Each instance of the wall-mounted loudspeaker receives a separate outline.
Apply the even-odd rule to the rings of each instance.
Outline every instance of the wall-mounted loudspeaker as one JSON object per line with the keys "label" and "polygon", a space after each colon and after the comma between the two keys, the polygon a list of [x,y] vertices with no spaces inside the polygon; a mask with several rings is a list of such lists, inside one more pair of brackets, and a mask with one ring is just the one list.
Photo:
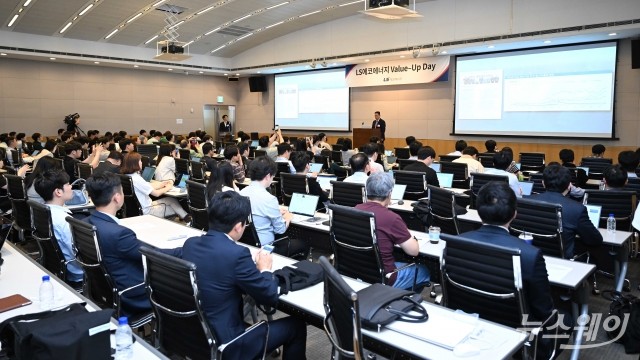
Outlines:
{"label": "wall-mounted loudspeaker", "polygon": [[239,77],[228,77],[228,81],[232,81],[235,82],[239,81]]}
{"label": "wall-mounted loudspeaker", "polygon": [[640,69],[640,39],[638,40],[632,40],[631,43],[631,57],[632,69]]}
{"label": "wall-mounted loudspeaker", "polygon": [[263,92],[267,91],[267,86],[266,77],[262,76],[255,76],[253,77],[249,77],[249,80],[250,92]]}

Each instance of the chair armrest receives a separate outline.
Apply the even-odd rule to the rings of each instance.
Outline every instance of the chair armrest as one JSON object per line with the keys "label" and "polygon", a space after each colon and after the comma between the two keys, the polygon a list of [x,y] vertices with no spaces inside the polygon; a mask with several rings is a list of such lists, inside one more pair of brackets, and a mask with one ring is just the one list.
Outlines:
{"label": "chair armrest", "polygon": [[416,264],[414,263],[410,263],[398,268],[397,268],[391,272],[385,274],[385,278],[388,279],[395,273],[396,273],[412,266],[416,266]]}

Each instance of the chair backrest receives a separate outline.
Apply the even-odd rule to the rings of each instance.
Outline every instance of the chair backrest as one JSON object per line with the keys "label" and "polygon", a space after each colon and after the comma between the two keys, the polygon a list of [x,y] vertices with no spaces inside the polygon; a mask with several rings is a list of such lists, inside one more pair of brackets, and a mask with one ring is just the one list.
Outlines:
{"label": "chair backrest", "polygon": [[179,150],[178,152],[181,159],[191,160],[190,159],[191,153],[189,149],[177,149]]}
{"label": "chair backrest", "polygon": [[394,149],[394,153],[398,160],[399,159],[407,159],[411,156],[409,148],[403,148],[397,147],[395,148]]}
{"label": "chair backrest", "polygon": [[543,169],[545,165],[545,154],[538,152],[522,152],[519,154],[520,158],[520,170],[525,171],[530,170],[534,170],[539,171]]}
{"label": "chair backrest", "polygon": [[416,200],[427,196],[427,185],[426,174],[422,172],[408,171],[398,170],[400,171],[394,171],[393,174],[396,184],[406,185],[406,188],[404,198],[411,200]]}
{"label": "chair backrest", "polygon": [[600,205],[602,208],[599,227],[606,228],[606,222],[609,214],[614,214],[617,229],[628,231],[633,231],[631,225],[637,204],[637,193],[634,191],[586,190],[583,201],[586,204]]}
{"label": "chair backrest", "polygon": [[93,168],[90,164],[79,162],[77,164],[77,171],[79,178],[85,179],[85,180],[89,178],[92,174],[93,172]]}
{"label": "chair backrest", "polygon": [[196,359],[213,359],[217,344],[213,333],[201,308],[196,275],[196,264],[165,254],[146,246],[141,246],[140,251],[143,257],[145,283],[156,320],[156,339],[162,351]]}
{"label": "chair backrest", "polygon": [[[342,144],[331,144],[332,150],[335,151],[341,151],[342,149]],[[295,142],[291,141],[292,144]]]}
{"label": "chair backrest", "polygon": [[191,227],[207,231],[209,222],[208,216],[209,198],[207,192],[207,186],[201,183],[189,180],[186,180],[186,187],[188,198],[189,208],[192,218]]}
{"label": "chair backrest", "polygon": [[249,223],[246,226],[242,236],[238,241],[239,242],[247,245],[259,247],[262,246],[254,224],[252,220],[252,214],[250,214],[248,220]]}
{"label": "chair backrest", "polygon": [[533,245],[537,247],[546,255],[555,257],[564,258],[564,245],[562,241],[562,205],[523,198],[517,200],[517,212],[516,217],[511,223],[510,230],[516,237],[525,232],[533,236]]}
{"label": "chair backrest", "polygon": [[323,302],[325,311],[324,324],[325,331],[333,347],[334,359],[339,360],[345,358],[362,360],[364,356],[359,308],[358,295],[344,280],[338,272],[323,255],[318,259],[324,271],[324,293]]}
{"label": "chair backrest", "polygon": [[289,163],[287,162],[276,162],[277,168],[277,172],[275,177],[278,178],[279,174],[286,173],[288,173],[287,174],[291,172],[290,170]]}
{"label": "chair backrest", "polygon": [[437,187],[432,185],[428,185],[428,190],[429,202],[432,225],[439,226],[442,233],[454,234],[455,235],[459,234],[459,228],[457,220],[457,215],[455,207],[455,193],[449,190]]}
{"label": "chair backrest", "polygon": [[124,218],[131,217],[143,215],[143,210],[137,197],[134,190],[133,183],[131,177],[127,175],[121,174],[120,177],[123,190],[124,198],[124,208],[122,212]]}
{"label": "chair backrest", "polygon": [[158,153],[158,146],[154,144],[140,144],[142,145],[137,145],[137,152],[144,156],[147,156],[149,159],[149,163],[151,164],[155,164],[154,159],[157,157]]}
{"label": "chair backrest", "polygon": [[520,250],[516,248],[507,248],[484,242],[446,234],[441,234],[441,238],[446,241],[441,264],[443,295],[443,304],[450,309],[459,309],[467,313],[478,313],[482,319],[496,322],[510,327],[517,328],[521,327],[523,319],[522,315],[528,313],[528,307],[522,289],[522,276],[520,266]]}
{"label": "chair backrest", "polygon": [[314,162],[317,163],[322,163],[323,165],[322,169],[326,171],[329,170],[331,164],[329,155],[314,155]]}
{"label": "chair backrest", "polygon": [[146,167],[150,166],[150,158],[148,156],[142,155],[141,154],[142,169],[146,168]]}
{"label": "chair backrest", "polygon": [[343,164],[342,159],[342,151],[336,150],[334,146],[334,150],[331,153],[331,161],[336,164],[341,165]]}
{"label": "chair backrest", "polygon": [[191,174],[190,175],[191,180],[202,183],[206,182],[205,181],[205,173],[203,163],[199,161],[191,161],[190,164],[190,168]]}
{"label": "chair backrest", "polygon": [[17,151],[19,150],[10,150],[12,165],[17,168],[21,166],[22,164],[22,159],[20,155],[22,153]]}
{"label": "chair backrest", "polygon": [[451,162],[456,159],[460,157],[460,155],[440,155],[439,158],[440,158],[440,162]]}
{"label": "chair backrest", "polygon": [[175,164],[176,172],[182,174],[189,174],[189,167],[190,159],[188,158],[176,158],[175,160]]}
{"label": "chair backrest", "polygon": [[640,200],[640,178],[636,177],[637,178],[628,178],[627,184],[625,185],[624,190],[635,191],[637,195],[636,198]]}
{"label": "chair backrest", "polygon": [[329,205],[330,213],[330,230],[331,244],[334,255],[334,261],[335,267],[340,274],[371,283],[385,283],[385,276],[381,257],[379,251],[376,235],[375,218],[373,213],[363,211],[350,207],[333,204]]}
{"label": "chair backrest", "polygon": [[478,161],[486,168],[493,168],[495,167],[493,161],[493,155],[478,155]]}
{"label": "chair backrest", "polygon": [[9,174],[3,174],[7,182],[7,192],[10,199],[19,199],[26,200],[27,198],[25,184],[25,179],[21,176]]}
{"label": "chair backrest", "polygon": [[3,174],[7,182],[7,191],[12,208],[11,218],[12,218],[14,227],[16,227],[21,233],[25,231],[31,230],[32,226],[31,219],[31,211],[29,206],[27,203],[27,198],[25,186],[25,180],[20,176],[8,174]]}
{"label": "chair backrest", "polygon": [[418,160],[401,159],[397,159],[396,162],[398,163],[399,167],[400,170],[404,170],[407,166],[412,164],[416,162]]}
{"label": "chair backrest", "polygon": [[32,235],[38,242],[41,252],[41,262],[45,268],[65,282],[66,270],[65,259],[52,227],[52,223],[51,212],[48,206],[44,205],[32,200],[28,200],[27,203],[31,209],[32,221]]}
{"label": "chair backrest", "polygon": [[608,166],[612,165],[612,159],[608,158],[603,158],[583,157],[581,162],[581,166],[589,168],[589,173],[588,175],[590,179],[602,179],[603,174],[605,170]]}
{"label": "chair backrest", "polygon": [[543,183],[543,173],[539,172],[541,173],[533,173],[529,175],[531,180],[534,184],[532,189],[532,193],[538,194],[546,192],[546,189]]}
{"label": "chair backrest", "polygon": [[339,181],[342,181],[347,177],[351,175],[351,170],[350,168],[340,167],[334,167],[333,169],[334,173]]}
{"label": "chair backrest", "polygon": [[454,175],[453,180],[452,187],[457,188],[465,189],[469,189],[469,175],[467,163],[445,162],[444,161],[440,163],[441,165],[440,171],[443,173],[450,173]]}
{"label": "chair backrest", "polygon": [[297,174],[281,173],[280,178],[282,190],[283,201],[286,206],[289,206],[293,193],[309,194],[309,192],[307,179],[306,175],[301,174]]}
{"label": "chair backrest", "polygon": [[262,156],[266,156],[266,150],[256,150],[258,149],[254,150],[254,157],[256,158]]}
{"label": "chair backrest", "polygon": [[495,181],[507,183],[509,182],[509,178],[505,175],[500,175],[480,173],[470,173],[470,187],[473,193],[477,195],[481,187],[488,183],[488,182]]}
{"label": "chair backrest", "polygon": [[358,204],[366,202],[366,188],[364,184],[354,183],[349,183],[341,181],[331,181],[332,188],[331,189],[331,198],[334,203],[340,205],[346,206],[353,207]]}
{"label": "chair backrest", "polygon": [[76,260],[82,267],[85,273],[84,280],[83,295],[87,297],[103,308],[116,308],[117,289],[108,273],[102,264],[102,258],[98,240],[98,236],[96,227],[86,222],[81,221],[69,216],[66,219],[69,224],[72,235],[74,247],[76,251]]}

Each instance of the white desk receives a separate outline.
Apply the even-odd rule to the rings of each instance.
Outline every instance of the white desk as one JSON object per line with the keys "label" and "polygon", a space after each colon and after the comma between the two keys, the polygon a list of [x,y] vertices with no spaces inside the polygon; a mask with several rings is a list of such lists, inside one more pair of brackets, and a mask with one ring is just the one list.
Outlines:
{"label": "white desk", "polygon": [[89,200],[89,202],[85,204],[77,205],[66,205],[64,206],[70,210],[70,211],[75,212],[82,210],[95,209],[95,206],[91,200]]}
{"label": "white desk", "polygon": [[122,225],[129,228],[135,232],[138,239],[148,244],[158,248],[170,249],[184,246],[184,242],[190,237],[199,236],[205,233],[200,230],[185,226],[178,223],[151,215],[143,215],[141,216],[131,217],[119,220]]}
{"label": "white desk", "polygon": [[[33,304],[1,313],[0,314],[0,322],[18,315],[40,312],[39,295],[39,289],[42,276],[46,274],[50,275],[54,290],[54,308],[62,308],[73,303],[87,302],[86,308],[90,311],[100,310],[97,306],[62,282],[58,278],[51,274],[30,258],[18,250],[7,241],[2,249],[4,264],[1,269],[0,278],[0,298],[16,294],[20,294],[31,300]],[[133,346],[134,354],[133,359],[168,359],[136,335],[136,340]],[[112,319],[112,329],[115,329],[116,320]],[[112,335],[112,347],[115,347],[114,339]]]}

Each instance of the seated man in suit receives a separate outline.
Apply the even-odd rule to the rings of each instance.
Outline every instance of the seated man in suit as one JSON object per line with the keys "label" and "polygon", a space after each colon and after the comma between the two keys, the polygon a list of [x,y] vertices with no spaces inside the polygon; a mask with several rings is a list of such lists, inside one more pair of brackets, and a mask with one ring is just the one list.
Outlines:
{"label": "seated man in suit", "polygon": [[363,153],[358,153],[349,158],[349,163],[351,168],[352,174],[344,179],[344,182],[364,184],[366,183],[370,169],[370,161],[368,157]]}
{"label": "seated man in suit", "polygon": [[604,172],[603,176],[605,184],[605,190],[626,190],[624,188],[627,183],[628,179],[627,173],[620,165],[616,164],[607,167]]}
{"label": "seated man in suit", "polygon": [[543,184],[546,188],[546,192],[534,195],[531,198],[535,200],[558,204],[562,205],[562,239],[564,246],[565,258],[570,259],[574,256],[576,235],[578,235],[581,242],[585,245],[593,247],[597,247],[601,245],[603,240],[602,236],[589,219],[586,207],[581,203],[566,197],[570,190],[570,184],[571,177],[568,169],[556,163],[546,166],[543,172]]}
{"label": "seated man in suit", "polygon": [[[212,199],[209,209],[209,230],[205,235],[188,239],[183,246],[183,259],[195,263],[198,285],[201,293],[202,305],[207,320],[219,343],[226,343],[243,333],[245,329],[242,312],[243,302],[242,295],[246,293],[261,304],[276,306],[279,295],[279,282],[271,272],[272,255],[261,250],[255,254],[255,263],[248,248],[237,244],[245,229],[252,209],[248,199],[234,192],[218,192]],[[266,351],[270,352],[283,345],[283,360],[294,359],[305,359],[306,325],[303,321],[293,317],[287,317],[269,322],[269,332]],[[260,353],[260,349],[256,347],[254,339],[245,339],[242,354],[233,354],[239,359],[253,359]]]}
{"label": "seated man in suit", "polygon": [[[144,276],[142,256],[138,249],[143,244],[132,230],[119,224],[116,214],[124,204],[124,196],[119,176],[108,171],[101,174],[91,176],[86,183],[86,188],[91,199],[96,207],[96,211],[84,220],[97,228],[97,237],[103,259],[103,264],[115,283],[116,288],[120,291],[144,282]],[[121,300],[123,315],[129,316],[147,312],[152,309],[144,286],[139,286],[123,294]],[[158,250],[177,257],[181,257],[181,248]]]}
{"label": "seated man in suit", "polygon": [[[500,246],[520,249],[520,262],[523,290],[528,306],[528,315],[527,322],[541,322],[545,320],[551,315],[554,305],[545,262],[542,252],[537,248],[510,234],[508,229],[511,222],[515,217],[517,204],[515,194],[507,183],[501,182],[489,182],[480,189],[477,198],[477,210],[483,224],[480,229],[464,233],[459,236]],[[565,328],[571,328],[573,324],[569,308],[565,310],[561,318]]]}
{"label": "seated man in suit", "polygon": [[357,209],[373,213],[376,221],[376,235],[385,274],[392,274],[386,283],[397,288],[407,289],[412,287],[414,278],[417,270],[416,288],[419,288],[426,285],[430,279],[429,270],[422,264],[405,268],[396,273],[392,272],[406,265],[406,262],[396,262],[393,255],[394,246],[398,245],[408,256],[417,256],[419,252],[419,245],[416,239],[409,232],[406,224],[399,215],[388,209],[391,199],[391,194],[393,190],[394,182],[386,173],[374,173],[366,181],[367,203],[355,205]]}
{"label": "seated man in suit", "polygon": [[439,187],[439,183],[436,171],[431,168],[430,166],[433,162],[436,156],[435,150],[431,146],[427,146],[420,148],[417,152],[417,161],[405,167],[404,170],[409,171],[422,172],[426,174],[427,184]]}
{"label": "seated man in suit", "polygon": [[122,153],[117,151],[111,151],[105,161],[100,163],[93,171],[93,174],[100,174],[104,172],[120,173],[120,168],[122,161],[124,157]]}
{"label": "seated man in suit", "polygon": [[409,145],[410,157],[409,156],[408,160],[418,160],[418,155],[417,157],[418,152],[423,146],[423,144],[419,141],[414,141]]}

